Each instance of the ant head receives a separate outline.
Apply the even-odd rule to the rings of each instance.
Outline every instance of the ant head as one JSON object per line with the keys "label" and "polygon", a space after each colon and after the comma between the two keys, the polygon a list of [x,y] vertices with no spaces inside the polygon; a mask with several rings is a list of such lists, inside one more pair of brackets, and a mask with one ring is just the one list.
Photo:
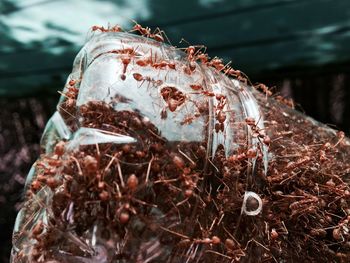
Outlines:
{"label": "ant head", "polygon": [[111,31],[115,32],[119,32],[123,30],[122,29],[120,25],[116,25],[112,27],[111,30]]}
{"label": "ant head", "polygon": [[96,26],[92,26],[91,30],[94,31],[98,30],[100,27],[95,25]]}
{"label": "ant head", "polygon": [[141,25],[136,23],[133,27],[134,30],[138,30],[142,29],[142,26]]}
{"label": "ant head", "polygon": [[190,46],[187,48],[187,52],[193,54],[195,51],[195,47],[194,46]]}

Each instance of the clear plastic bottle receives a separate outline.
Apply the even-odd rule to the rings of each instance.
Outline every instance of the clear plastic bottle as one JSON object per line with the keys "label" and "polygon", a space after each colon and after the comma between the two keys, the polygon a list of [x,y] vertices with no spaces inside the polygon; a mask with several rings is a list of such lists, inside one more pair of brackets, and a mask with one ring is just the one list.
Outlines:
{"label": "clear plastic bottle", "polygon": [[55,113],[47,124],[41,143],[42,154],[28,174],[26,185],[26,200],[18,215],[14,229],[11,262],[290,262],[294,260],[328,260],[341,259],[349,255],[347,246],[350,209],[349,205],[350,141],[342,135],[313,120],[233,79],[205,63],[199,63],[192,57],[181,50],[150,39],[126,33],[103,32],[92,37],[78,54]]}

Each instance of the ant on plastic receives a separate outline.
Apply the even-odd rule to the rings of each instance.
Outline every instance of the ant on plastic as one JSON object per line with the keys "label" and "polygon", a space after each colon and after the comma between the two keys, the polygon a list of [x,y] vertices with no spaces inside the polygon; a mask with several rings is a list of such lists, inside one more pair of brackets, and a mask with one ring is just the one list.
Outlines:
{"label": "ant on plastic", "polygon": [[121,32],[123,31],[121,27],[118,25],[113,26],[113,27],[104,28],[103,26],[99,26],[93,25],[91,29],[94,33],[95,31],[106,32]]}
{"label": "ant on plastic", "polygon": [[160,30],[158,27],[152,32],[150,28],[148,27],[143,27],[135,21],[133,19],[133,21],[135,24],[130,32],[136,31],[139,32],[142,36],[146,37],[151,38],[159,42],[164,42],[164,39],[163,34],[165,35],[164,31]]}

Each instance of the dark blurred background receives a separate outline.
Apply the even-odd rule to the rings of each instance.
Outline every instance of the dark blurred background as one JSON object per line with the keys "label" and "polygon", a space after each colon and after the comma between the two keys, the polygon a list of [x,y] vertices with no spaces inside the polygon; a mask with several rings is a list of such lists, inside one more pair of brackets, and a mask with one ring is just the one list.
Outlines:
{"label": "dark blurred background", "polygon": [[227,61],[232,60],[234,67],[247,73],[253,83],[262,82],[272,87],[275,92],[294,99],[298,109],[315,118],[349,134],[350,124],[350,0],[152,0],[11,0],[0,0],[0,186],[0,262],[8,262],[12,230],[16,214],[20,206],[22,190],[26,175],[39,153],[39,141],[46,122],[55,109],[59,94],[70,71],[73,60],[80,47],[84,44],[89,28],[93,25],[119,24],[128,29],[132,27],[134,19],[146,26],[163,28],[172,43],[176,45],[183,38],[191,44],[205,44],[208,48],[209,55],[222,57]]}

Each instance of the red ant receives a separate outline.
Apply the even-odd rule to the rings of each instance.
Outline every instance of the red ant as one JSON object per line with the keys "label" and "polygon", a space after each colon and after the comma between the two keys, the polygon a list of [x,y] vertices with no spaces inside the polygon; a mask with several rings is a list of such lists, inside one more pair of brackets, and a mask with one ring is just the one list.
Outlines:
{"label": "red ant", "polygon": [[164,37],[161,35],[164,34],[164,31],[163,31],[158,28],[156,28],[154,32],[155,33],[150,34],[150,36],[149,37],[154,39],[159,42],[164,42]]}
{"label": "red ant", "polygon": [[74,86],[76,84],[76,80],[72,79],[71,79],[68,84],[70,85],[68,86]]}
{"label": "red ant", "polygon": [[188,65],[188,67],[187,65],[184,69],[184,72],[189,75],[191,75],[191,73],[193,73],[196,68],[196,63],[194,61],[190,61]]}
{"label": "red ant", "polygon": [[[201,50],[203,47],[205,52],[206,47],[204,46],[196,46],[191,45],[186,48],[185,49],[185,53],[187,54],[187,58],[189,61],[193,61],[193,62],[199,59],[202,63],[206,64],[206,63],[208,60],[209,59],[207,54],[203,53]],[[198,47],[197,51],[196,49]],[[181,43],[183,40],[180,42]]]}
{"label": "red ant", "polygon": [[163,60],[163,61],[157,63],[153,63],[152,66],[153,67],[157,69],[164,69],[165,67],[169,67],[171,69],[176,69],[175,67],[175,63],[173,62],[168,62]]}
{"label": "red ant", "polygon": [[152,61],[156,59],[154,58],[153,60],[152,51],[151,49],[151,53],[149,57],[145,58],[143,56],[143,58],[136,61],[136,64],[142,67],[149,65],[153,65],[155,63]]}
{"label": "red ant", "polygon": [[209,56],[208,55],[204,53],[201,53],[197,55],[197,59],[200,60],[202,64],[207,64],[209,60]]}
{"label": "red ant", "polygon": [[141,26],[142,25],[136,23],[133,28],[133,31],[138,31],[141,35],[146,36],[148,36],[150,33],[151,29],[148,27],[145,28]]}
{"label": "red ant", "polygon": [[129,57],[123,57],[121,58],[123,65],[123,72],[121,76],[121,79],[124,80],[126,79],[125,73],[126,73],[127,66],[128,66],[131,60],[131,58]]}
{"label": "red ant", "polygon": [[116,25],[110,28],[108,27],[109,28],[105,28],[102,26],[98,26],[94,25],[96,26],[92,26],[91,30],[94,31],[109,32],[122,32],[122,28],[118,25]]}
{"label": "red ant", "polygon": [[149,61],[147,60],[138,60],[137,59],[136,64],[142,67],[144,67],[148,65],[149,63]]}
{"label": "red ant", "polygon": [[218,123],[222,124],[224,123],[226,119],[226,115],[222,110],[218,110],[215,115],[216,119],[218,122]]}
{"label": "red ant", "polygon": [[190,46],[186,48],[185,51],[187,53],[187,57],[189,61],[193,61],[195,57],[196,50],[194,46]]}
{"label": "red ant", "polygon": [[97,31],[98,30],[102,32],[108,32],[108,29],[106,29],[102,26],[98,26],[94,25],[96,26],[92,26],[91,30],[93,31]]}
{"label": "red ant", "polygon": [[261,83],[258,84],[254,86],[254,87],[259,90],[259,89],[263,91],[267,96],[271,96],[272,94],[272,93],[267,86]]}
{"label": "red ant", "polygon": [[65,97],[66,97],[67,101],[66,103],[70,104],[68,105],[72,105],[74,104],[78,94],[79,89],[72,85],[70,85],[70,84],[74,84],[73,83],[72,79],[69,83],[69,86],[68,88],[67,86],[67,91],[65,93],[59,92],[59,93]]}
{"label": "red ant", "polygon": [[133,49],[135,48],[124,48],[122,49],[112,50],[107,53],[120,54],[126,54],[131,55],[133,56],[138,55],[140,54],[136,52],[136,49],[138,48]]}
{"label": "red ant", "polygon": [[230,76],[231,76],[237,79],[247,85],[248,85],[248,82],[252,87],[252,84],[249,79],[248,76],[241,71],[240,70],[236,70],[231,67],[227,67],[226,69],[223,69],[224,74]]}
{"label": "red ant", "polygon": [[254,118],[250,117],[245,118],[245,122],[250,128],[253,133],[253,136],[258,138],[258,139],[261,144],[261,138],[263,143],[267,146],[269,146],[271,142],[271,138],[267,135],[266,134],[265,130],[258,127],[258,125],[257,125],[259,121],[256,122]]}
{"label": "red ant", "polygon": [[241,76],[241,71],[233,69],[232,67],[228,67],[228,68],[224,70],[224,74],[229,75],[227,76],[232,76],[238,78],[236,77]]}
{"label": "red ant", "polygon": [[131,57],[136,55],[137,53],[135,49],[131,48],[125,48],[121,50],[117,50],[116,54],[117,53],[121,54],[125,54],[125,55],[121,57],[121,58],[123,65],[123,72],[121,76],[121,79],[124,80],[126,79],[125,73],[126,73],[127,68],[131,61]]}
{"label": "red ant", "polygon": [[196,47],[191,45],[185,49],[185,53],[187,54],[187,58],[189,62],[188,64],[189,65],[185,67],[184,72],[189,75],[196,69],[196,65],[195,61],[199,59],[200,59],[202,63],[206,64],[208,60],[208,56],[205,54],[201,52],[201,48],[203,48],[203,46],[199,46],[201,47],[196,51]]}
{"label": "red ant", "polygon": [[215,95],[215,93],[214,92],[206,91],[205,91],[200,92],[204,95],[208,96],[209,97],[214,97]]}
{"label": "red ant", "polygon": [[215,68],[216,70],[221,71],[225,69],[226,65],[224,65],[222,59],[218,58],[219,57],[214,57],[213,59],[206,63],[206,65],[210,66]]}
{"label": "red ant", "polygon": [[[136,81],[141,81],[148,80],[146,79],[139,73],[133,73],[133,76]],[[150,77],[145,77],[148,78]]]}
{"label": "red ant", "polygon": [[202,85],[196,84],[191,84],[190,87],[194,90],[202,90],[203,89]]}
{"label": "red ant", "polygon": [[121,27],[118,25],[117,25],[113,26],[113,27],[109,29],[109,32],[122,32],[123,31]]}
{"label": "red ant", "polygon": [[279,95],[275,97],[275,101],[276,100],[281,103],[293,109],[294,109],[294,103],[293,99],[289,99],[285,98],[282,96]]}
{"label": "red ant", "polygon": [[226,121],[226,116],[223,110],[226,104],[226,96],[225,96],[221,94],[215,94],[216,99],[218,102],[218,104],[216,106],[216,111],[217,109],[216,116],[216,117],[219,122],[220,123],[224,123],[225,119]]}
{"label": "red ant", "polygon": [[185,96],[182,92],[178,90],[174,87],[168,86],[162,87],[161,94],[163,98],[167,104],[170,111],[173,112],[177,109],[178,106],[182,105],[185,101]]}
{"label": "red ant", "polygon": [[215,130],[217,134],[219,131],[224,132],[224,126],[225,128],[224,123],[215,123]]}
{"label": "red ant", "polygon": [[154,80],[150,77],[148,76],[144,77],[139,73],[133,73],[133,76],[136,81],[145,81],[154,82]]}
{"label": "red ant", "polygon": [[155,80],[148,76],[145,77],[141,75],[143,74],[137,73],[133,73],[133,76],[135,80],[139,82],[142,81],[142,82],[147,81],[152,83],[157,86],[161,85],[163,84],[162,80]]}
{"label": "red ant", "polygon": [[133,30],[130,32],[135,31],[137,31],[143,36],[155,39],[155,40],[160,42],[164,42],[164,37],[161,35],[164,34],[164,31],[163,31],[158,28],[155,29],[153,33],[152,33],[150,28],[148,27],[143,27],[135,21],[134,20],[135,24],[133,27]]}
{"label": "red ant", "polygon": [[196,117],[197,116],[188,115],[190,116],[186,116],[180,123],[182,125],[189,124],[187,125],[191,124]]}

